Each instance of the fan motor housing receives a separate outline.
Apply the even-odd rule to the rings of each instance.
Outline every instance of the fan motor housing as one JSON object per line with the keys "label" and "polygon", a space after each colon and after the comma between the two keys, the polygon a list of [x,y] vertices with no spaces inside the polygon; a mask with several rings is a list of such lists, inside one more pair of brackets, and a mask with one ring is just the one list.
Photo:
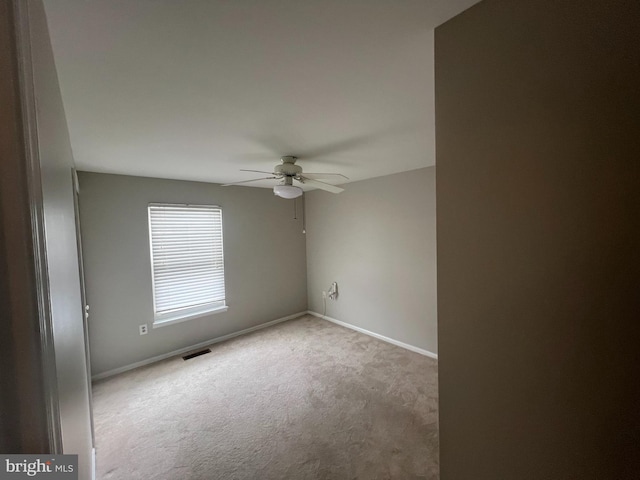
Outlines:
{"label": "fan motor housing", "polygon": [[278,173],[287,176],[296,176],[302,172],[302,167],[299,166],[292,163],[284,163],[279,165],[276,165],[274,169],[274,173]]}

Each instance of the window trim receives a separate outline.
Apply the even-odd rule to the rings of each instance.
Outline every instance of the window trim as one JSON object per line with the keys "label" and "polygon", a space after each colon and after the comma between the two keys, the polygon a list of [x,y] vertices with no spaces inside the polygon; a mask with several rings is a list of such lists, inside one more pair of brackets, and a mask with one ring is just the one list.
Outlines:
{"label": "window trim", "polygon": [[225,293],[225,299],[208,303],[179,308],[162,313],[156,313],[156,295],[155,276],[153,252],[153,241],[151,219],[151,207],[177,207],[194,208],[219,209],[220,213],[221,237],[222,258],[223,266],[223,284],[226,290],[226,277],[224,273],[224,228],[222,207],[218,205],[156,202],[150,202],[147,207],[149,246],[152,292],[152,303],[153,315],[152,328],[156,328],[174,324],[214,314],[226,312],[229,308],[226,302],[226,291]]}
{"label": "window trim", "polygon": [[[157,328],[183,322],[198,318],[228,311],[228,305],[224,305],[222,306],[210,307],[206,309],[202,309],[202,307],[198,305],[199,310],[195,310],[196,307],[192,307],[187,309],[182,309],[179,311],[172,312],[172,315],[167,314],[162,319],[155,317],[151,328]],[[187,313],[179,313],[185,310],[190,310],[195,309],[191,312]]]}

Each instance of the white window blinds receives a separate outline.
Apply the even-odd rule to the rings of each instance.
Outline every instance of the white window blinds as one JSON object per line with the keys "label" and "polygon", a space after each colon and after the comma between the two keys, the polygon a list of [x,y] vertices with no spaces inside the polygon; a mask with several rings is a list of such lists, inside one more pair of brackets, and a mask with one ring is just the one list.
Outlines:
{"label": "white window blinds", "polygon": [[225,306],[225,293],[223,248],[222,209],[215,206],[202,206],[159,204],[149,204],[149,220],[154,306],[155,320],[161,320],[178,315],[196,314]]}

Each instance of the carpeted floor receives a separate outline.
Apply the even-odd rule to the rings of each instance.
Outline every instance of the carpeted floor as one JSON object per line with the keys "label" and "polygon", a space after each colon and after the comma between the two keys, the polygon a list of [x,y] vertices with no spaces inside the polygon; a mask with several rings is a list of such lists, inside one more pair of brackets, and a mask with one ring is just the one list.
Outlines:
{"label": "carpeted floor", "polygon": [[94,399],[98,480],[113,480],[312,479],[438,479],[437,361],[311,316],[304,317],[211,346],[211,353],[185,361],[178,357],[94,383]]}

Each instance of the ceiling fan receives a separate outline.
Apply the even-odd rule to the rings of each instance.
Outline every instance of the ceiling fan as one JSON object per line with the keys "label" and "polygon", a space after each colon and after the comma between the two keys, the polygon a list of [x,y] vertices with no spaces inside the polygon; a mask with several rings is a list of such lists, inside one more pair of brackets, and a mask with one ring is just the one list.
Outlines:
{"label": "ceiling fan", "polygon": [[248,183],[256,181],[273,179],[282,180],[282,183],[275,186],[273,190],[275,195],[288,199],[293,199],[302,195],[303,191],[299,186],[293,185],[294,181],[333,193],[340,193],[345,189],[317,180],[317,178],[330,178],[340,177],[348,180],[348,177],[341,174],[333,173],[303,173],[302,167],[296,165],[297,157],[289,155],[281,157],[281,163],[275,166],[273,172],[240,169],[241,171],[250,172],[263,173],[271,176],[221,185],[223,186],[230,186]]}

